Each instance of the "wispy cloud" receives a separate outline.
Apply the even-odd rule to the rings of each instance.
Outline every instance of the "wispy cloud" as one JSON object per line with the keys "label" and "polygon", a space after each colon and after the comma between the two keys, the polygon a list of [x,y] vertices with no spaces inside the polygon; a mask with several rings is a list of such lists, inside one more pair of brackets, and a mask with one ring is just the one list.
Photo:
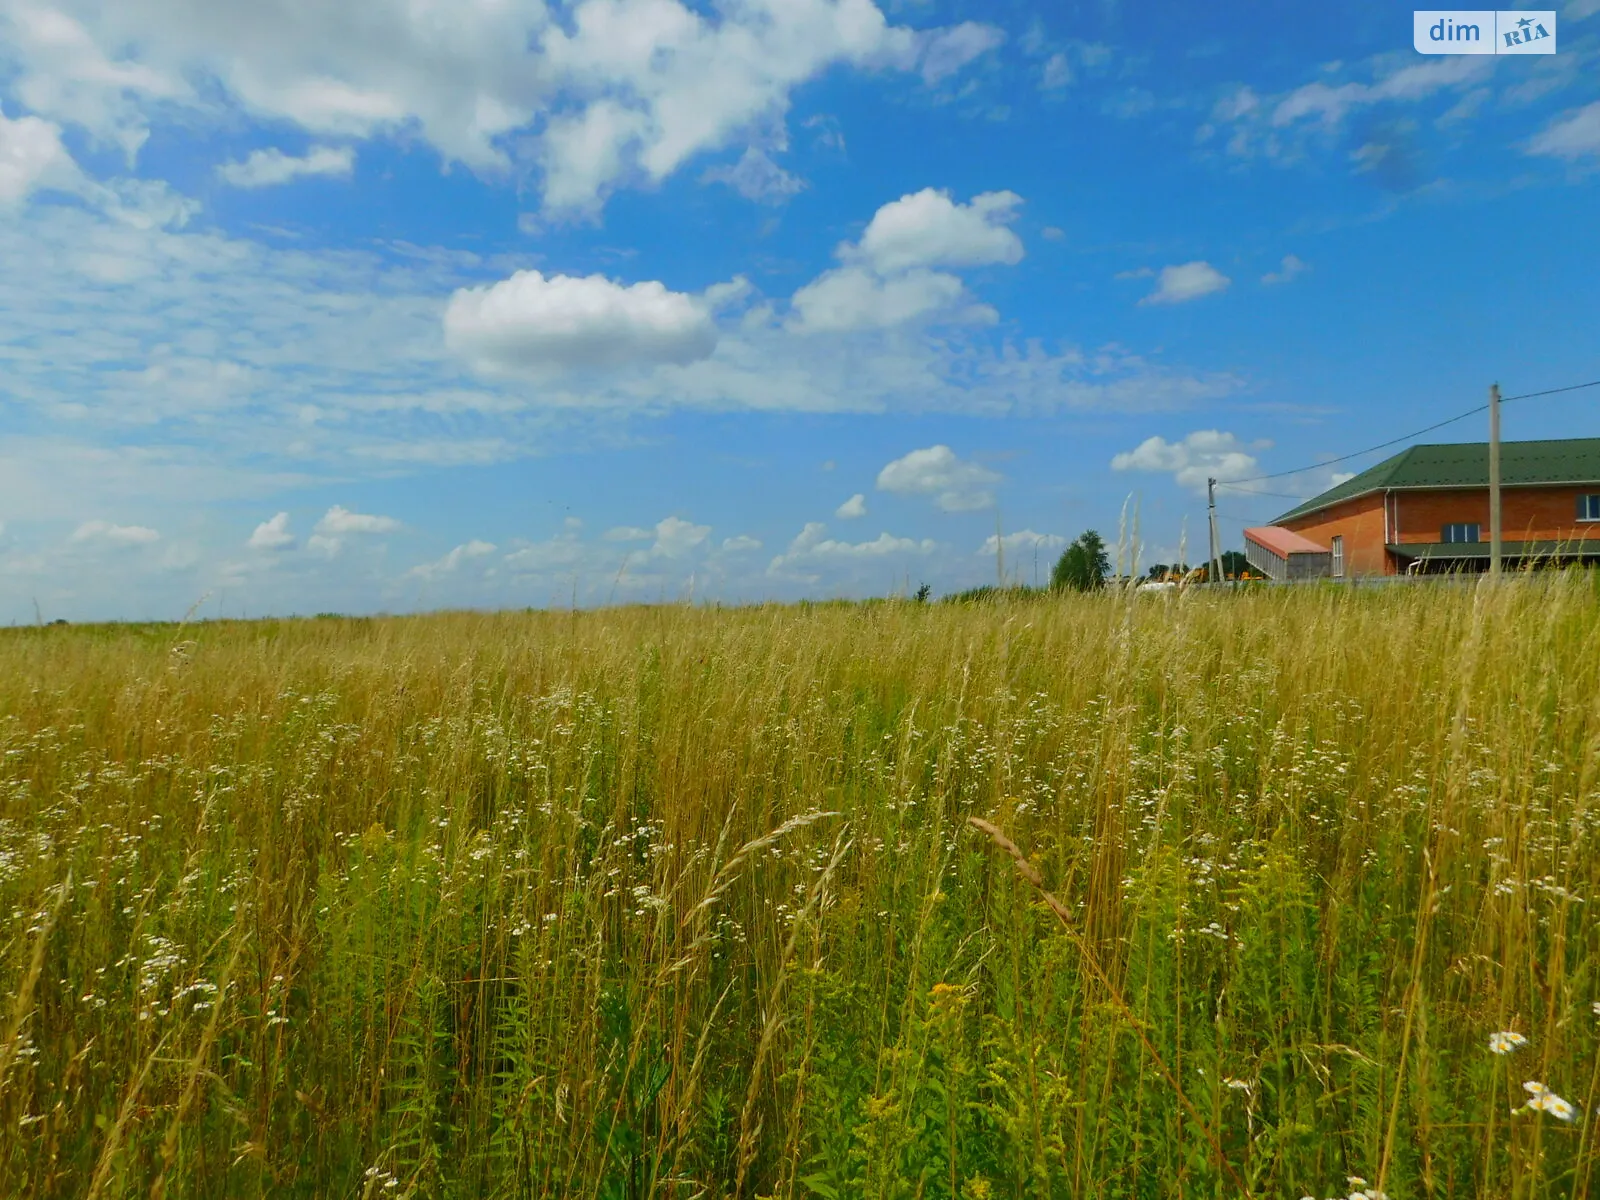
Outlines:
{"label": "wispy cloud", "polygon": [[1526,149],[1529,154],[1559,157],[1570,160],[1591,157],[1600,158],[1600,100],[1563,113],[1527,143]]}
{"label": "wispy cloud", "polygon": [[1268,285],[1275,285],[1289,282],[1310,269],[1308,265],[1292,253],[1284,256],[1278,270],[1266,273],[1261,278],[1262,283]]}
{"label": "wispy cloud", "polygon": [[242,162],[221,164],[216,173],[224,182],[239,188],[258,188],[281,185],[303,177],[350,177],[354,167],[354,151],[348,147],[316,146],[302,157],[287,155],[275,148],[254,151]]}
{"label": "wispy cloud", "polygon": [[434,580],[455,574],[466,564],[487,558],[497,550],[494,544],[476,538],[454,548],[438,560],[413,567],[407,574],[426,580]]}
{"label": "wispy cloud", "polygon": [[716,182],[726,184],[748,200],[777,205],[805,189],[805,181],[782,168],[763,149],[748,146],[740,159],[735,164],[710,168],[701,177],[703,182]]}
{"label": "wispy cloud", "polygon": [[1446,56],[1419,62],[1410,56],[1382,55],[1340,70],[1340,76],[1319,78],[1284,93],[1263,94],[1247,86],[1234,89],[1214,104],[1209,119],[1196,132],[1199,143],[1220,145],[1227,156],[1289,162],[1306,157],[1314,147],[1326,148],[1334,144],[1354,115],[1386,106],[1390,110],[1403,110],[1438,97],[1456,97],[1477,87],[1493,70],[1494,56]]}
{"label": "wispy cloud", "polygon": [[1029,528],[1001,536],[991,535],[982,543],[977,552],[980,557],[994,558],[998,548],[1002,547],[1006,553],[1013,554],[1036,550],[1052,550],[1065,545],[1067,540],[1059,535],[1035,532]]}
{"label": "wispy cloud", "polygon": [[71,536],[71,541],[76,543],[91,542],[101,542],[114,545],[129,546],[145,545],[160,540],[160,534],[155,529],[137,525],[122,525],[103,520],[91,520],[78,526]]}

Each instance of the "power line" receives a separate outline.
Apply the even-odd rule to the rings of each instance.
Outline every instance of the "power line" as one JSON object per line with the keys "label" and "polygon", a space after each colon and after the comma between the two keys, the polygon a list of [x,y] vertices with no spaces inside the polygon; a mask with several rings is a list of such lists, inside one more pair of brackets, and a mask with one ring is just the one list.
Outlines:
{"label": "power line", "polygon": [[1509,401],[1543,396],[1584,389],[1591,387],[1600,386],[1600,380],[1583,383],[1569,386],[1502,398],[1501,404]]}
{"label": "power line", "polygon": [[1303,500],[1310,498],[1302,494],[1296,495],[1242,487],[1231,483],[1223,483],[1219,481],[1216,486],[1220,488],[1227,488],[1246,495],[1261,496],[1267,496],[1280,499]]}
{"label": "power line", "polygon": [[1217,515],[1223,519],[1239,521],[1248,524],[1253,524],[1263,519],[1253,517],[1248,517],[1241,515],[1222,512],[1219,510]]}
{"label": "power line", "polygon": [[1353,452],[1331,459],[1324,460],[1309,466],[1239,480],[1234,483],[1248,483],[1300,474],[1307,471],[1349,460],[1411,439],[1487,410],[1486,403],[1420,430]]}
{"label": "power line", "polygon": [[[1237,484],[1257,482],[1294,475],[1338,463],[1407,441],[1487,410],[1488,404],[1483,404],[1417,431],[1354,452],[1296,469],[1272,473],[1231,482]],[[1501,402],[1546,396],[1600,386],[1600,379],[1584,383],[1502,398]],[[1305,498],[1283,496],[1279,498],[1301,499]]]}

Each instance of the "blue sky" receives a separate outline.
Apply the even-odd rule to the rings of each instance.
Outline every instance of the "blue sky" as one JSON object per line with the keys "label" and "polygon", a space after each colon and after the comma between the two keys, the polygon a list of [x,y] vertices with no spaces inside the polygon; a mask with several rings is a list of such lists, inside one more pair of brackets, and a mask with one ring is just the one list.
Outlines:
{"label": "blue sky", "polygon": [[[1115,537],[1125,502],[1136,511],[1145,564],[1204,543],[1204,480],[1305,470],[1218,493],[1225,542],[1378,457],[1314,465],[1480,404],[1493,380],[1511,395],[1600,377],[1600,0],[1568,0],[1553,56],[1421,57],[1411,47],[1411,8],[1350,2],[1285,12],[1279,5],[938,3],[915,0],[344,0],[0,0],[0,621],[175,618],[203,599],[202,615],[877,595],[925,581],[942,591],[994,580],[997,528],[1009,575],[1031,581],[1085,527]],[[1506,406],[1506,437],[1600,436],[1595,392]],[[1434,436],[1479,439],[1476,419]]]}

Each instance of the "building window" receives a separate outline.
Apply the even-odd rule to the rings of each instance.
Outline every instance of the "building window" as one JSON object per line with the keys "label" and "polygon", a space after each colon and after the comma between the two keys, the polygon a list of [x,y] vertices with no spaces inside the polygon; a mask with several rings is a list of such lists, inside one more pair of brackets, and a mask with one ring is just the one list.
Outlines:
{"label": "building window", "polygon": [[1330,539],[1331,553],[1331,573],[1334,578],[1344,577],[1344,556],[1342,536],[1335,536]]}
{"label": "building window", "polygon": [[1600,521],[1600,494],[1586,494],[1577,496],[1577,504],[1578,510],[1577,517],[1578,521]]}
{"label": "building window", "polygon": [[1452,523],[1444,526],[1442,530],[1441,541],[1445,543],[1456,543],[1477,542],[1481,541],[1480,530],[1480,523]]}

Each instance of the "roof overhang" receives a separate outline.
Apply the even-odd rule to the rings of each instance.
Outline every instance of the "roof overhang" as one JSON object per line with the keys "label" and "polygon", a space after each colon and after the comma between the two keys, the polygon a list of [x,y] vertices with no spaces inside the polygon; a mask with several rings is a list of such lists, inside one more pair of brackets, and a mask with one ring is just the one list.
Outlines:
{"label": "roof overhang", "polygon": [[[1487,559],[1491,556],[1491,542],[1482,541],[1450,543],[1389,543],[1386,548],[1398,557],[1409,559],[1428,559],[1438,561],[1465,561]],[[1559,559],[1600,559],[1600,537],[1593,541],[1502,541],[1502,554],[1507,557],[1521,558],[1532,557]]]}

